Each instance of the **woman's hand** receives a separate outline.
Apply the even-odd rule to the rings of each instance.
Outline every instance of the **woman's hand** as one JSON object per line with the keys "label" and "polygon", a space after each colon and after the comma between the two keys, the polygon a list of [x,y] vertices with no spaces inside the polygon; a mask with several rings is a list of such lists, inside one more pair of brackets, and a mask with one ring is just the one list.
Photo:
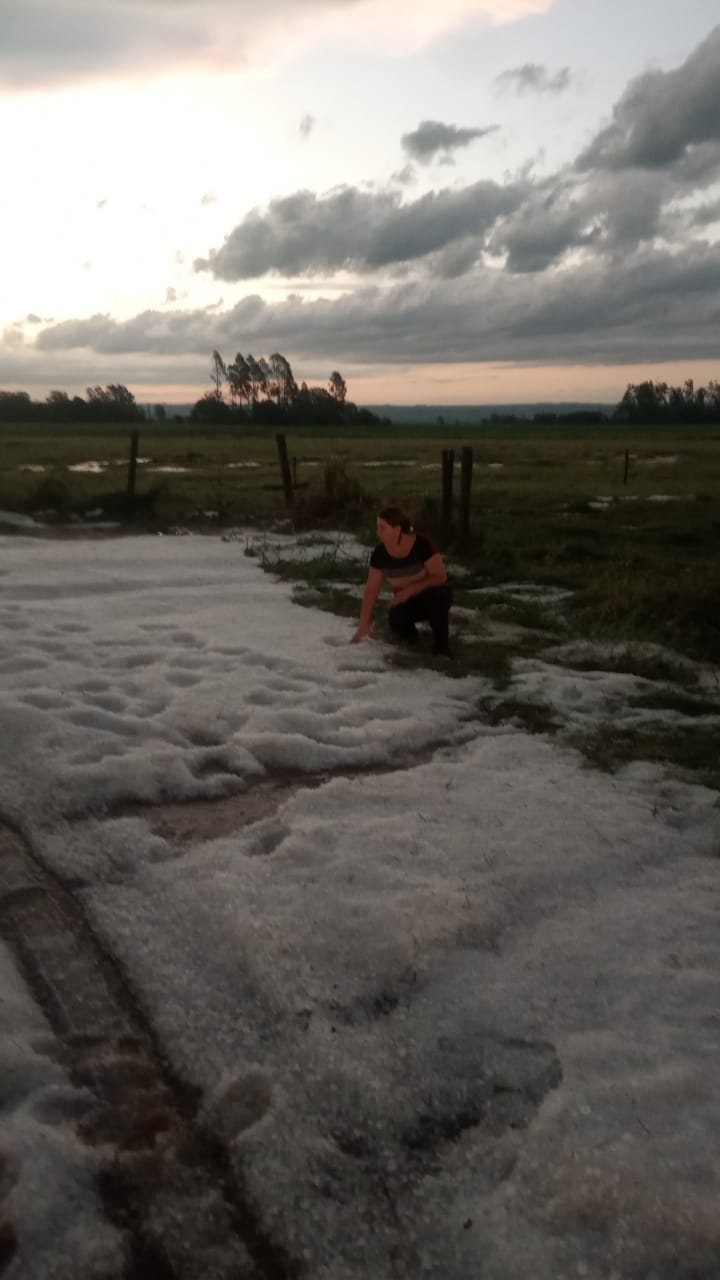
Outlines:
{"label": "woman's hand", "polygon": [[364,625],[360,624],[357,629],[351,640],[350,644],[356,644],[360,642],[364,639],[372,636],[372,628],[370,624]]}

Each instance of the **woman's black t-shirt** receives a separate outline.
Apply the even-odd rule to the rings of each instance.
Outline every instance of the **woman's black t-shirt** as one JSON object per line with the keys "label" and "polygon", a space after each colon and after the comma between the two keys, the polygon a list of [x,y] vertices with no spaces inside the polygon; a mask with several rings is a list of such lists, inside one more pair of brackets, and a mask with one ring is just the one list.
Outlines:
{"label": "woman's black t-shirt", "polygon": [[423,576],[426,561],[437,554],[437,549],[427,537],[417,534],[413,545],[407,555],[403,557],[392,556],[382,543],[378,544],[372,553],[370,560],[370,567],[381,571],[387,579],[392,587],[395,579],[407,583]]}

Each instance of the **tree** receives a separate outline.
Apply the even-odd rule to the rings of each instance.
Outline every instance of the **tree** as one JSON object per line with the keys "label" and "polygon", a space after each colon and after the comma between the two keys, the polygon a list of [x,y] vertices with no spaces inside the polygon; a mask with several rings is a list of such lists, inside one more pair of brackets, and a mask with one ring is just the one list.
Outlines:
{"label": "tree", "polygon": [[66,392],[58,390],[52,390],[46,398],[46,404],[48,408],[48,415],[52,421],[68,421],[73,415],[73,410],[69,396]]}
{"label": "tree", "polygon": [[10,420],[27,421],[32,419],[36,412],[28,392],[20,391],[0,391],[0,418],[6,421]]}
{"label": "tree", "polygon": [[233,412],[230,406],[221,398],[219,400],[215,391],[209,391],[204,394],[194,405],[191,411],[190,418],[192,422],[215,424],[231,421],[233,417]]}
{"label": "tree", "polygon": [[239,401],[244,402],[249,405],[251,401],[253,388],[250,368],[246,359],[241,353],[237,353],[234,361],[227,366],[227,377],[231,401],[234,405]]}
{"label": "tree", "polygon": [[338,371],[333,371],[330,376],[328,387],[329,387],[329,392],[339,404],[345,404],[347,393],[347,386],[345,381]]}
{"label": "tree", "polygon": [[87,388],[88,406],[88,412],[93,416],[102,420],[125,421],[138,421],[144,416],[136,403],[133,393],[125,386],[121,384],[111,384],[104,388],[100,386]]}
{"label": "tree", "polygon": [[661,419],[677,422],[692,420],[706,420],[715,416],[720,408],[720,387],[711,381],[708,386],[695,388],[693,380],[689,377],[682,386],[673,387],[663,382],[656,383],[649,381],[638,384],[629,384],[623,397],[615,412],[616,417],[633,421],[646,422]]}
{"label": "tree", "polygon": [[248,353],[247,362],[250,384],[250,403],[254,406],[261,397],[267,394],[270,373],[268,365],[264,358],[256,360],[252,354]]}
{"label": "tree", "polygon": [[218,351],[214,350],[212,354],[212,360],[210,374],[215,387],[214,395],[218,402],[222,402],[223,398],[222,391],[222,381],[227,375],[226,367],[222,357]]}
{"label": "tree", "polygon": [[274,399],[278,405],[286,407],[293,403],[298,393],[298,388],[289,362],[281,353],[277,352],[270,355],[269,360],[270,377],[269,382],[269,396]]}

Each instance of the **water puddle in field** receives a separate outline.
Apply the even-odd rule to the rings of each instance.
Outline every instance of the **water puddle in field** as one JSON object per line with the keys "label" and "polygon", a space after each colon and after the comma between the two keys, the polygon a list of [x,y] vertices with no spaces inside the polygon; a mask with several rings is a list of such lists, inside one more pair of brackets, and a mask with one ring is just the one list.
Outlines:
{"label": "water puddle in field", "polygon": [[409,468],[417,466],[416,460],[371,460],[359,463],[360,466],[366,468],[379,468],[392,467]]}
{"label": "water puddle in field", "polygon": [[[128,466],[128,458],[120,458],[101,461],[95,460],[88,460],[69,465],[66,469],[71,472],[91,474],[100,474],[110,468],[115,467]],[[137,464],[144,464],[152,460],[148,458],[137,457]]]}

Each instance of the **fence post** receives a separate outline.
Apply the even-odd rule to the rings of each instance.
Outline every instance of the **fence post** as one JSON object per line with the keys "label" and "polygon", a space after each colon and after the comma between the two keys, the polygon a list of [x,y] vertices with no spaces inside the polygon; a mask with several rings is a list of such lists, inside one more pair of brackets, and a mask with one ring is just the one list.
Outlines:
{"label": "fence post", "polygon": [[461,476],[460,499],[459,534],[460,542],[465,542],[469,536],[470,526],[470,509],[473,466],[473,446],[463,446],[461,453]]}
{"label": "fence post", "polygon": [[135,430],[131,435],[130,453],[128,470],[127,485],[127,491],[128,495],[134,495],[135,491],[137,463],[139,448],[139,433]]}
{"label": "fence post", "polygon": [[276,436],[276,440],[285,499],[287,506],[292,509],[294,503],[294,492],[287,447],[286,439],[284,434],[278,433]]}
{"label": "fence post", "polygon": [[442,531],[446,536],[449,531],[451,522],[454,466],[454,450],[442,450],[441,461],[442,468],[441,487],[441,499],[440,522]]}
{"label": "fence post", "polygon": [[624,463],[624,469],[623,484],[627,485],[628,480],[629,464],[629,452],[626,448],[625,452]]}

